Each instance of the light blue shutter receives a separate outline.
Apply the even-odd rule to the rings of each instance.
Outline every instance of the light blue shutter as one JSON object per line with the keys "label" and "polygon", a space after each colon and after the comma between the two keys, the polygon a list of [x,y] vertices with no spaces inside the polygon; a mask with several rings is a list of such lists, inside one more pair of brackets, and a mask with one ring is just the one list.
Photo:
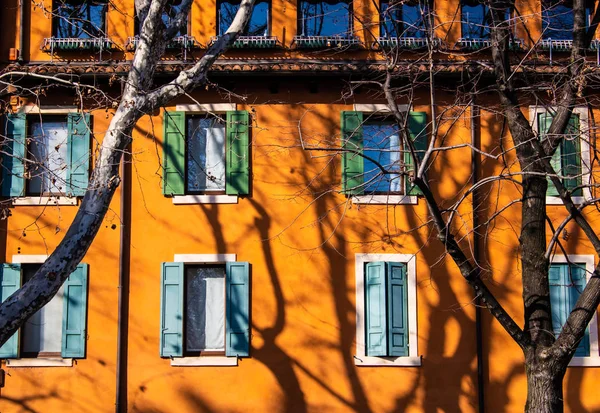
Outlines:
{"label": "light blue shutter", "polygon": [[250,147],[249,116],[248,111],[228,111],[226,115],[227,119],[226,128],[226,195],[248,195],[250,192]]}
{"label": "light blue shutter", "polygon": [[185,112],[169,112],[165,111],[163,122],[164,128],[163,157],[163,195],[185,195],[185,173],[186,169],[185,165],[186,161],[185,153],[186,149],[185,132],[186,128]]}
{"label": "light blue shutter", "polygon": [[366,329],[366,356],[387,356],[387,339],[386,316],[386,290],[385,263],[381,262],[370,262],[365,264],[365,313],[366,321],[365,325]]}
{"label": "light blue shutter", "polygon": [[89,113],[82,114],[78,113],[68,113],[68,138],[67,149],[68,153],[67,166],[67,186],[65,191],[68,195],[75,196],[83,196],[88,187],[90,166],[91,124],[91,118]]}
{"label": "light blue shutter", "polygon": [[228,262],[226,265],[226,356],[249,357],[249,340],[250,324],[249,320],[250,312],[250,284],[249,263],[245,262]]}
{"label": "light blue shutter", "polygon": [[26,152],[26,116],[23,114],[7,114],[5,120],[3,133],[6,137],[1,149],[4,153],[2,159],[3,176],[2,189],[2,196],[9,197],[17,197],[25,195],[24,160]]}
{"label": "light blue shutter", "polygon": [[162,263],[161,284],[161,321],[160,344],[160,353],[161,357],[183,357],[183,327],[184,293],[184,264],[180,262]]}
{"label": "light blue shutter", "polygon": [[[427,116],[425,112],[410,112],[409,115],[408,122],[409,136],[413,143],[418,161],[422,161],[428,146],[427,128]],[[415,163],[410,152],[406,147],[405,154],[405,159],[406,171],[410,176],[414,176],[416,173]],[[412,184],[409,177],[405,175],[406,189],[406,194],[411,195],[417,195],[422,193],[419,188]]]}
{"label": "light blue shutter", "polygon": [[[1,294],[0,298],[3,303],[6,299],[21,287],[21,268],[20,264],[2,264],[2,272],[0,275]],[[10,337],[0,349],[0,358],[19,358],[19,330]]]}
{"label": "light blue shutter", "polygon": [[388,334],[388,356],[408,356],[408,317],[407,288],[406,265],[402,263],[387,262],[387,283],[388,287],[387,302],[388,318],[387,316]]}
{"label": "light blue shutter", "polygon": [[62,332],[62,347],[61,356],[65,358],[85,358],[87,302],[88,264],[79,264],[64,283],[63,315]]}
{"label": "light blue shutter", "polygon": [[[576,265],[566,266],[564,277],[565,275],[566,294],[568,301],[568,311],[569,313],[573,310],[578,299],[586,284],[586,278],[585,265],[583,264]],[[575,352],[574,356],[579,357],[586,357],[590,355],[589,328],[586,328],[584,336]]]}

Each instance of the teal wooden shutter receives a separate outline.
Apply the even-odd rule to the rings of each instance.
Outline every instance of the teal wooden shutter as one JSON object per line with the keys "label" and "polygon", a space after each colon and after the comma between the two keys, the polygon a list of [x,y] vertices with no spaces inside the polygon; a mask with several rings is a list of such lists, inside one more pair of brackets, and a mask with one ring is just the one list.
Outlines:
{"label": "teal wooden shutter", "polygon": [[[3,264],[2,269],[0,283],[1,288],[0,291],[0,301],[4,301],[11,295],[21,287],[21,268],[20,264]],[[16,331],[0,348],[0,358],[6,359],[9,358],[19,358],[19,331]]]}
{"label": "teal wooden shutter", "polygon": [[564,184],[567,189],[573,191],[571,195],[578,196],[582,196],[582,188],[578,188],[582,182],[582,175],[580,145],[580,120],[578,115],[573,114],[570,119],[566,130],[564,139],[561,143],[561,168],[564,176],[570,176],[573,178],[564,178]]}
{"label": "teal wooden shutter", "polygon": [[249,194],[250,186],[250,147],[249,124],[249,116],[247,111],[227,111],[226,140],[226,194],[231,195],[245,195]]}
{"label": "teal wooden shutter", "polygon": [[[550,112],[538,113],[538,133],[541,139],[543,139],[547,133],[553,120],[553,116]],[[557,174],[562,174],[561,161],[561,153],[562,145],[559,145],[555,152],[550,160],[551,165]],[[552,181],[548,178],[547,196],[558,196],[558,192]]]}
{"label": "teal wooden shutter", "polygon": [[[560,334],[562,328],[566,321],[586,283],[585,266],[564,264],[551,264],[549,271],[550,294],[552,313],[552,324],[554,333],[556,337]],[[574,355],[578,357],[584,357],[589,356],[590,352],[589,343],[589,329],[586,329],[584,337],[581,341]]]}
{"label": "teal wooden shutter", "polygon": [[184,304],[184,264],[180,262],[162,263],[161,284],[161,321],[160,344],[160,357],[183,357],[183,326]]}
{"label": "teal wooden shutter", "polygon": [[76,113],[68,113],[68,136],[67,151],[68,155],[67,164],[67,185],[65,192],[71,196],[83,196],[88,188],[90,167],[91,123],[91,118],[89,113],[84,114]]}
{"label": "teal wooden shutter", "polygon": [[249,357],[250,307],[250,284],[249,263],[245,262],[228,262],[226,265],[226,356]]}
{"label": "teal wooden shutter", "polygon": [[388,338],[388,356],[408,356],[408,314],[406,264],[402,263],[386,262],[387,270],[387,284],[388,288],[387,299],[387,316]]}
{"label": "teal wooden shutter", "polygon": [[3,152],[2,160],[3,168],[2,196],[11,197],[18,197],[25,195],[24,161],[26,154],[26,116],[23,114],[9,114],[5,116],[4,130],[5,140],[2,148]]}
{"label": "teal wooden shutter", "polygon": [[163,156],[163,194],[171,196],[174,195],[185,195],[185,165],[186,161],[185,152],[186,148],[185,135],[186,128],[185,117],[185,112],[169,112],[165,111],[163,122],[164,129]]}
{"label": "teal wooden shutter", "polygon": [[363,113],[352,111],[341,111],[341,136],[342,140],[341,145],[343,150],[342,157],[342,189],[345,194],[350,195],[358,195],[364,193],[364,160],[362,156],[363,146],[363,133],[362,129],[363,119]]}
{"label": "teal wooden shutter", "polygon": [[64,283],[62,338],[62,347],[61,356],[65,358],[85,358],[86,329],[87,305],[88,264],[79,264]]}
{"label": "teal wooden shutter", "polygon": [[[427,114],[424,112],[409,112],[408,122],[409,136],[412,141],[415,148],[417,159],[421,162],[428,147],[427,126]],[[407,148],[404,153],[405,157],[406,172],[411,176],[416,175],[416,170],[411,153]],[[411,183],[409,177],[405,175],[405,182],[406,194],[411,195],[417,195],[422,193],[420,189]]]}
{"label": "teal wooden shutter", "polygon": [[387,356],[386,297],[386,291],[385,262],[370,262],[365,264],[365,314],[366,320],[365,324],[366,332],[366,356]]}

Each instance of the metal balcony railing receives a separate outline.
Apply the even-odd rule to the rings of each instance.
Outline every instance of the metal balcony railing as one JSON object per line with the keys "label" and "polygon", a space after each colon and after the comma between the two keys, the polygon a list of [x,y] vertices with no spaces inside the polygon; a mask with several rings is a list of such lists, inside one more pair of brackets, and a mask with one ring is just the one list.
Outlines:
{"label": "metal balcony railing", "polygon": [[85,51],[98,52],[100,55],[100,59],[102,59],[102,51],[112,51],[118,49],[117,45],[108,38],[61,38],[51,37],[49,38],[45,38],[41,49],[50,53],[52,57],[55,52],[66,51]]}
{"label": "metal balcony railing", "polygon": [[[379,37],[376,42],[373,43],[373,49],[389,49],[396,48],[410,50],[417,50],[427,48],[430,42],[429,38],[400,37]],[[441,45],[441,39],[434,38],[432,43],[435,48],[439,48]]]}
{"label": "metal balcony railing", "polygon": [[298,49],[314,49],[337,48],[357,48],[361,47],[361,44],[357,37],[353,36],[294,36],[292,44]]}
{"label": "metal balcony railing", "polygon": [[[168,50],[174,50],[181,49],[184,55],[184,59],[187,59],[187,52],[200,47],[199,43],[196,40],[193,36],[185,35],[174,37],[170,42],[167,43],[166,48]],[[138,46],[140,41],[139,36],[135,35],[137,36],[129,37],[125,46],[126,50],[131,51],[135,51]]]}
{"label": "metal balcony railing", "polygon": [[[467,38],[460,38],[457,44],[460,48],[472,51],[476,51],[491,47],[491,39]],[[523,41],[520,39],[510,39],[509,44],[509,49],[517,51],[523,49]]]}
{"label": "metal balcony railing", "polygon": [[[273,36],[239,36],[236,40],[232,46],[232,48],[239,49],[272,49],[277,48],[282,46],[278,41],[277,37]],[[212,36],[210,42],[211,45],[215,43],[219,38],[219,36]]]}

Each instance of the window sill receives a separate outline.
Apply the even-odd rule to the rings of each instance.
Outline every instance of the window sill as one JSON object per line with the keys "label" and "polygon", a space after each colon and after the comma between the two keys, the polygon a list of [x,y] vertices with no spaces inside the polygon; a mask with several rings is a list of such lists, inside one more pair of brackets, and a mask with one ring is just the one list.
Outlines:
{"label": "window sill", "polygon": [[197,204],[238,204],[238,196],[226,195],[185,195],[183,196],[173,196],[172,200],[174,205]]}
{"label": "window sill", "polygon": [[421,357],[384,357],[362,356],[354,356],[354,361],[356,366],[369,366],[392,367],[417,367],[421,366],[422,362]]}
{"label": "window sill", "polygon": [[358,196],[352,196],[352,202],[355,204],[395,204],[416,205],[418,202],[418,197],[413,195],[414,196],[406,195],[360,195]]}
{"label": "window sill", "polygon": [[171,366],[187,367],[191,367],[195,366],[199,367],[204,366],[238,366],[238,357],[230,357],[220,356],[218,357],[191,357],[175,358],[171,359]]}
{"label": "window sill", "polygon": [[[561,198],[557,196],[546,196],[546,204],[549,205],[563,205],[563,202]],[[573,195],[572,200],[575,205],[579,205],[583,203],[584,203],[586,198],[583,196],[574,196]]]}
{"label": "window sill", "polygon": [[55,196],[42,196],[38,197],[34,196],[27,196],[25,197],[12,198],[12,205],[19,206],[37,206],[41,205],[45,206],[50,205],[68,205],[77,206],[77,197]]}
{"label": "window sill", "polygon": [[600,367],[600,356],[591,356],[589,357],[573,357],[570,362],[568,366],[569,367]]}
{"label": "window sill", "polygon": [[22,359],[8,359],[5,364],[9,367],[71,367],[73,366],[73,358],[24,358]]}

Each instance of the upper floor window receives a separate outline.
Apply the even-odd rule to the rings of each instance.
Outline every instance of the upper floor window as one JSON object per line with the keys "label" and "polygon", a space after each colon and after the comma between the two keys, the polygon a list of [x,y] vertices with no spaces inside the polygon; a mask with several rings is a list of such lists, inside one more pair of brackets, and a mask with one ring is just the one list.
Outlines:
{"label": "upper floor window", "polygon": [[105,32],[106,16],[108,4],[108,0],[54,0],[54,31],[53,35],[58,38],[90,38],[105,37]]}
{"label": "upper floor window", "polygon": [[[546,0],[542,2],[542,38],[556,40],[573,40],[574,21],[573,8],[573,2],[570,0]],[[592,13],[594,9],[594,2],[588,0],[586,3],[586,24],[589,24]]]}
{"label": "upper floor window", "polygon": [[481,1],[477,0],[463,0],[461,3],[461,20],[462,38],[467,39],[488,39],[490,36],[490,29],[492,22],[492,17],[490,8]]}
{"label": "upper floor window", "polygon": [[381,37],[393,38],[394,37],[401,37],[424,38],[427,33],[426,28],[428,11],[429,9],[426,2],[414,0],[401,2],[396,2],[390,5],[390,1],[382,1],[381,6]]}
{"label": "upper floor window", "polygon": [[[266,0],[255,2],[250,20],[243,34],[245,36],[268,36],[270,31],[269,23],[270,17],[270,2]],[[241,0],[220,0],[218,4],[218,34],[223,35],[231,25],[240,6]]]}
{"label": "upper floor window", "polygon": [[[165,3],[165,8],[162,17],[163,23],[168,27],[172,25],[181,9],[183,2],[180,0],[168,0],[166,4]],[[188,30],[187,25],[184,25],[176,34],[176,36],[182,36],[187,34]]]}
{"label": "upper floor window", "polygon": [[350,36],[352,32],[351,5],[351,1],[329,0],[301,0],[299,6],[299,31],[301,36]]}

